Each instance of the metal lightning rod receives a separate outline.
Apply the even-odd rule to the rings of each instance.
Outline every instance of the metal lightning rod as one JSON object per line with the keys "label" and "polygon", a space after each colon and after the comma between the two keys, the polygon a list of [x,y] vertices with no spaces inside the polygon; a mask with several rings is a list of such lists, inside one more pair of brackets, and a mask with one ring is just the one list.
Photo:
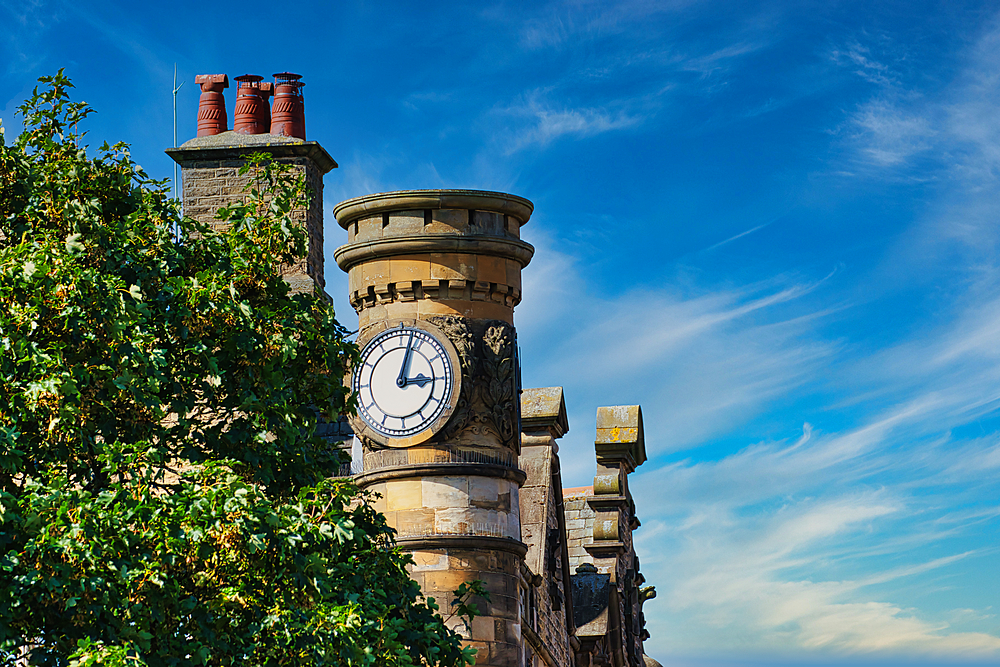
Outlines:
{"label": "metal lightning rod", "polygon": [[[177,147],[177,94],[183,82],[179,86],[177,83],[177,66],[175,62],[174,70],[173,87],[172,93],[173,97],[173,146]],[[178,197],[178,166],[176,162],[174,163],[173,194],[176,200]],[[183,203],[181,212],[183,216]],[[179,230],[176,232],[179,234]]]}

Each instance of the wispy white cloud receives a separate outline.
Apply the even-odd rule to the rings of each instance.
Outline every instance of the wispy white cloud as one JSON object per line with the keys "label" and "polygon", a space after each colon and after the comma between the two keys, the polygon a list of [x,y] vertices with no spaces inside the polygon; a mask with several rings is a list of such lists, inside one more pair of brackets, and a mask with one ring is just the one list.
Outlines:
{"label": "wispy white cloud", "polygon": [[[849,113],[846,123],[837,129],[851,142],[861,162],[886,170],[886,175],[899,175],[908,169],[913,177],[914,160],[923,159],[918,168],[925,175],[956,179],[972,184],[969,180],[995,182],[1000,164],[1000,124],[994,112],[1000,100],[1000,21],[995,17],[983,23],[984,29],[975,43],[965,54],[965,61],[952,80],[939,91],[925,91],[912,76],[905,76],[898,66],[906,59],[904,54],[887,53],[878,58],[867,47],[854,40],[844,48],[832,50],[831,58],[874,86],[871,96]],[[879,41],[884,44],[891,39],[883,36]]]}
{"label": "wispy white cloud", "polygon": [[[622,0],[611,2],[557,0],[526,11],[500,13],[489,11],[490,20],[510,24],[514,16],[521,39],[514,56],[530,61],[532,70],[542,48],[559,54],[559,60],[569,59],[574,66],[549,68],[552,74],[546,81],[536,82],[510,102],[492,107],[483,126],[495,134],[508,155],[530,147],[544,147],[561,138],[584,138],[646,126],[657,119],[672,100],[684,95],[711,96],[724,89],[748,56],[769,47],[773,38],[773,22],[750,20],[726,36],[697,44],[673,34],[660,15],[682,12],[695,2],[684,0],[669,2]],[[782,105],[770,99],[766,104],[757,104],[744,118],[759,115]],[[583,58],[570,56],[582,49],[588,54]]]}
{"label": "wispy white cloud", "polygon": [[[978,536],[1000,518],[1000,508],[978,500],[1000,492],[995,472],[1000,463],[1000,438],[995,434],[974,439],[953,439],[948,432],[985,414],[995,414],[1000,393],[1000,356],[988,343],[994,315],[971,306],[969,312],[843,368],[834,380],[849,393],[852,377],[861,385],[881,382],[879,403],[891,406],[855,428],[836,433],[818,433],[807,424],[796,441],[753,444],[716,461],[679,461],[635,473],[632,492],[643,499],[643,528],[636,534],[645,573],[662,593],[646,610],[654,629],[650,647],[664,655],[681,653],[714,641],[719,652],[767,651],[797,655],[806,653],[933,656],[971,659],[1000,658],[1000,642],[987,610],[925,610],[894,602],[893,594],[934,571],[944,578],[960,563],[972,559],[984,568],[993,545]],[[944,555],[924,557],[935,544]],[[970,543],[982,545],[973,549],[944,546]]]}
{"label": "wispy white cloud", "polygon": [[545,91],[536,90],[526,95],[523,100],[494,112],[496,116],[509,119],[511,126],[500,138],[508,155],[531,146],[543,147],[562,137],[586,138],[612,131],[627,129],[639,125],[649,117],[649,113],[630,108],[629,104],[620,102],[606,107],[578,107],[564,106],[547,101]]}
{"label": "wispy white cloud", "polygon": [[46,0],[26,0],[22,2],[13,2],[2,0],[0,4],[0,18],[6,26],[0,35],[0,53],[6,61],[4,75],[13,78],[19,78],[32,71],[44,61],[45,57],[38,47],[42,35],[48,26],[61,20],[61,7]]}
{"label": "wispy white cloud", "polygon": [[[637,287],[615,295],[595,294],[583,268],[543,237],[538,261],[525,272],[525,301],[518,313],[525,340],[551,338],[559,343],[529,351],[531,372],[541,384],[564,383],[571,404],[642,403],[646,414],[647,450],[653,459],[632,479],[644,525],[636,535],[645,574],[661,593],[646,609],[653,637],[647,645],[653,655],[683,655],[712,645],[720,652],[802,655],[935,656],[952,659],[999,659],[1000,641],[987,609],[942,608],[948,578],[971,561],[985,568],[989,547],[979,535],[1000,518],[1000,510],[980,499],[999,494],[1000,438],[992,431],[975,440],[951,435],[951,431],[995,415],[1000,404],[1000,289],[988,260],[940,315],[908,331],[906,337],[866,353],[847,341],[824,338],[819,332],[828,310],[813,281],[784,277],[749,286],[728,286],[698,293],[669,280],[664,287]],[[949,158],[935,178],[961,180],[961,188],[982,187],[990,177],[994,155],[992,123],[969,91],[950,99],[965,99],[960,112],[885,88],[898,85],[895,73],[859,49],[842,57],[879,91],[851,117],[856,160],[871,169],[906,171],[916,160]],[[717,460],[664,460],[664,455],[732,431],[776,401],[791,402],[812,395],[821,421],[835,423],[849,412],[849,422],[825,433],[806,424],[800,438],[745,444]],[[592,423],[589,414],[571,414],[572,433],[563,449],[567,477],[586,484],[587,465]],[[986,193],[964,243],[982,245],[995,195]],[[990,86],[984,52],[966,79]],[[977,119],[962,140],[952,124],[962,115]],[[937,601],[914,607],[913,585]]]}
{"label": "wispy white cloud", "polygon": [[877,98],[864,103],[852,114],[850,121],[850,135],[864,159],[877,167],[890,167],[902,165],[917,154],[930,149],[936,132],[931,119],[919,112],[912,112],[885,98]]}
{"label": "wispy white cloud", "polygon": [[614,0],[610,2],[597,0],[559,0],[541,6],[537,12],[523,21],[520,30],[520,46],[527,49],[541,49],[561,46],[570,40],[579,39],[583,36],[618,34],[631,30],[637,24],[647,21],[657,15],[677,12],[692,4],[694,0]]}
{"label": "wispy white cloud", "polygon": [[774,222],[773,220],[753,227],[714,244],[705,249],[706,252],[716,249],[744,237],[768,226]]}
{"label": "wispy white cloud", "polygon": [[870,49],[853,39],[843,49],[832,49],[830,56],[835,63],[849,67],[859,76],[866,81],[883,86],[892,85],[898,83],[898,77],[889,65],[876,59],[871,53]]}
{"label": "wispy white cloud", "polygon": [[[947,587],[969,586],[956,571],[987,566],[993,547],[983,533],[996,527],[1000,511],[984,498],[999,495],[1000,439],[993,428],[974,439],[956,433],[978,420],[996,417],[1000,396],[1000,287],[995,279],[995,259],[979,257],[980,272],[958,286],[936,313],[871,345],[822,333],[836,307],[817,281],[788,274],[747,285],[695,286],[667,278],[610,294],[596,290],[583,267],[551,240],[537,235],[538,257],[525,272],[525,302],[517,309],[530,384],[565,384],[572,430],[561,447],[567,483],[585,484],[592,453],[593,405],[642,402],[650,461],[632,477],[643,526],[636,535],[644,573],[661,594],[645,608],[653,637],[646,645],[655,656],[682,655],[712,646],[721,653],[898,656],[999,659],[1000,638],[988,611],[963,602],[949,609]],[[986,27],[953,82],[937,92],[914,84],[906,59],[888,36],[860,39],[832,52],[831,60],[861,81],[866,93],[837,131],[848,151],[849,171],[868,177],[934,182],[954,195],[933,212],[940,227],[930,238],[927,260],[937,262],[944,230],[985,255],[998,247],[996,185],[1000,162],[1000,75],[1000,29]],[[528,96],[520,104],[522,118],[533,118],[531,144],[630,128],[613,126],[616,113],[640,117],[644,108],[592,103],[574,122],[554,122],[549,133],[536,109],[566,110],[547,89],[533,111]],[[669,54],[671,69],[715,77],[767,43],[748,38],[686,58]],[[739,442],[738,428],[780,403],[784,420],[806,403],[809,422],[798,436],[788,424],[769,427],[787,437]],[[562,21],[532,44],[537,48],[559,47],[582,30],[580,22]],[[727,438],[710,453],[682,452],[717,437]],[[887,261],[903,261],[890,248]]]}
{"label": "wispy white cloud", "polygon": [[[568,447],[592,448],[593,405],[641,402],[654,418],[647,419],[647,448],[652,457],[700,443],[753,417],[773,400],[815,380],[817,373],[836,356],[839,344],[811,336],[808,332],[822,314],[793,308],[821,284],[781,277],[762,284],[690,294],[673,287],[658,289],[637,287],[614,296],[595,294],[583,268],[536,231],[528,236],[538,249],[534,260],[524,272],[524,301],[517,309],[517,324],[525,344],[526,381],[539,385],[564,384],[573,406],[588,406],[587,411],[570,415],[575,428],[567,440]],[[585,484],[589,457],[579,457],[567,466],[566,478]]]}
{"label": "wispy white cloud", "polygon": [[730,44],[709,53],[701,55],[693,55],[677,59],[680,70],[699,73],[703,77],[707,77],[718,72],[728,69],[740,58],[758,51],[767,44],[763,42],[743,42],[734,44]]}
{"label": "wispy white cloud", "polygon": [[[682,465],[635,478],[633,491],[644,500],[643,522],[637,541],[647,576],[661,594],[645,608],[654,635],[648,649],[661,655],[682,654],[711,640],[718,654],[766,651],[769,655],[864,654],[889,656],[1000,657],[1000,638],[985,632],[962,630],[985,614],[946,614],[947,619],[879,599],[867,589],[949,567],[976,554],[965,551],[924,561],[911,554],[915,544],[902,541],[888,552],[870,547],[875,540],[899,530],[926,508],[911,507],[915,499],[885,488],[816,494],[825,483],[849,488],[850,476],[843,477],[844,468],[856,467],[861,453],[824,469],[809,462],[828,458],[810,453],[811,448],[829,448],[822,440],[786,448],[782,457],[763,447],[715,464]],[[745,488],[744,495],[710,493],[679,503],[656,504],[666,488],[681,495],[699,483],[676,484],[682,474],[695,475],[716,490],[734,481],[723,469],[737,464],[743,472],[735,482]],[[784,477],[786,484],[773,485],[782,474],[770,468],[788,465],[781,458],[801,458],[799,475]],[[861,577],[842,577],[857,562]],[[877,562],[910,561],[880,570]],[[921,545],[941,538],[943,534],[923,535]],[[766,511],[750,511],[765,502],[778,503]]]}

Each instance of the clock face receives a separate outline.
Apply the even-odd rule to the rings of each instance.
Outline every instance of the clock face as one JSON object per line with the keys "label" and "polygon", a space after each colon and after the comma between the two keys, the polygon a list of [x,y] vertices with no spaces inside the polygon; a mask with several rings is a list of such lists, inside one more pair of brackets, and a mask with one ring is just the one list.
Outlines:
{"label": "clock face", "polygon": [[405,327],[401,325],[378,334],[363,349],[360,363],[353,377],[353,388],[358,397],[358,416],[375,432],[389,439],[410,438],[426,430],[451,408],[450,403],[455,382],[452,360],[442,343],[431,333],[421,328]]}

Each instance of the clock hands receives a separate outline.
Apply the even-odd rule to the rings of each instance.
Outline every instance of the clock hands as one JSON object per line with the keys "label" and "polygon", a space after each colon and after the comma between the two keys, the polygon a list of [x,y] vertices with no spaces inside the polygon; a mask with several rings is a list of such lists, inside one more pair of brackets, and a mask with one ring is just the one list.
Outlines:
{"label": "clock hands", "polygon": [[414,378],[410,378],[406,377],[410,358],[412,350],[413,332],[411,331],[407,342],[403,360],[400,369],[399,374],[396,380],[396,385],[400,388],[404,388],[409,385],[417,385],[421,388],[429,382],[433,381],[433,378],[424,376],[423,374],[419,374]]}
{"label": "clock hands", "polygon": [[400,369],[399,374],[396,380],[396,385],[401,388],[405,388],[409,382],[406,376],[407,367],[411,352],[411,347],[413,339],[413,332],[411,331],[407,342],[404,357]]}

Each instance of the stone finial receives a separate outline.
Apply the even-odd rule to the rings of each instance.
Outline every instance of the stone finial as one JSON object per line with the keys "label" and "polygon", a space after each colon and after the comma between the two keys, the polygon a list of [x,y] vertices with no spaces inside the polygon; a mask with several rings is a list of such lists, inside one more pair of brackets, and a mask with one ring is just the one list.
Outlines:
{"label": "stone finial", "polygon": [[639,405],[625,406],[599,407],[597,413],[597,430],[595,445],[598,463],[602,465],[612,463],[625,464],[629,473],[646,461],[641,409]]}
{"label": "stone finial", "polygon": [[553,439],[562,437],[569,429],[568,420],[562,387],[539,388],[523,389],[521,396],[521,422],[522,432],[529,436],[546,435]]}

